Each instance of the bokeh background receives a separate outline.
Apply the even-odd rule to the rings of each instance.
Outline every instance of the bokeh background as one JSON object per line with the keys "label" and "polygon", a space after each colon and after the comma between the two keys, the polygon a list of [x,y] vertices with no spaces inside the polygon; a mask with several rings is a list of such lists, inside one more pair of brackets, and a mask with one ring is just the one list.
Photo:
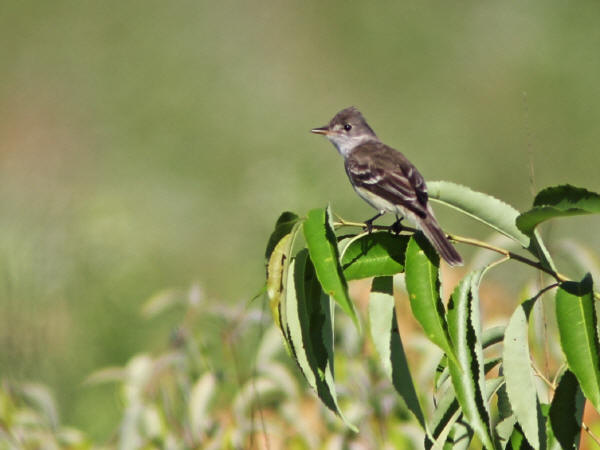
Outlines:
{"label": "bokeh background", "polygon": [[[113,1],[89,2],[60,0],[4,3],[0,19],[0,377],[49,384],[59,403],[62,420],[102,440],[115,428],[120,403],[110,387],[84,387],[84,377],[100,367],[123,364],[135,353],[161,347],[178,314],[144,321],[139,308],[149,297],[167,288],[185,288],[196,282],[211,305],[245,303],[260,289],[264,280],[264,246],[277,215],[284,210],[304,212],[331,202],[335,211],[348,219],[361,220],[373,213],[349,187],[339,156],[327,141],[307,131],[326,122],[339,110],[352,104],[360,108],[382,140],[403,151],[427,178],[454,181],[498,197],[523,210],[530,205],[536,189],[566,182],[599,192],[600,102],[600,5],[596,2],[423,2],[411,1],[355,2]],[[561,220],[548,231],[552,237],[573,233],[596,252],[600,247],[597,218]],[[488,232],[438,206],[438,216],[449,231],[482,237]]]}

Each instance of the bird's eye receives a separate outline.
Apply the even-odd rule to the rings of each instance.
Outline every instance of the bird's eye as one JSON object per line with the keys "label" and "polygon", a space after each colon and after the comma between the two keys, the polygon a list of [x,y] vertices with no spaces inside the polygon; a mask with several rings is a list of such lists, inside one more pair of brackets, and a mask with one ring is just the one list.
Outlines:
{"label": "bird's eye", "polygon": [[351,125],[347,123],[347,124],[344,125],[344,129],[345,131],[349,131],[353,128],[352,127]]}

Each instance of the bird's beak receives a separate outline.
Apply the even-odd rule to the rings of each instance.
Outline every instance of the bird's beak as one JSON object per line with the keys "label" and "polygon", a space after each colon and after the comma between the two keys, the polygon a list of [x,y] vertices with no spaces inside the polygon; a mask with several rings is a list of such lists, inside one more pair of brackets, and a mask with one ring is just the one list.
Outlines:
{"label": "bird's beak", "polygon": [[329,134],[329,127],[327,126],[322,126],[324,127],[315,128],[311,130],[311,133],[325,135]]}

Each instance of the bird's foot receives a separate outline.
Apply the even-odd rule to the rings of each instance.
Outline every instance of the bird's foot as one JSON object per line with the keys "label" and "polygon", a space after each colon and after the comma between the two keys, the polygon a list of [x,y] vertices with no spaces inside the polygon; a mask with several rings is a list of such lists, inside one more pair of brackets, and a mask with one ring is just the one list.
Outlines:
{"label": "bird's foot", "polygon": [[370,219],[365,221],[365,225],[364,230],[365,230],[369,233],[367,234],[371,234],[373,230],[373,221],[383,215],[383,212],[380,212],[380,213]]}
{"label": "bird's foot", "polygon": [[399,235],[403,228],[402,224],[402,220],[405,218],[396,216],[396,220],[390,227],[390,232]]}

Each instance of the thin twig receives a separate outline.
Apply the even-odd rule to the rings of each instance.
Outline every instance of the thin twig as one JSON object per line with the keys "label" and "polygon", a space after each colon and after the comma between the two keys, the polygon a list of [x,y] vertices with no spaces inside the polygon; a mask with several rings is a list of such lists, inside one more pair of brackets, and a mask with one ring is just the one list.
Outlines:
{"label": "thin twig", "polygon": [[[537,261],[528,258],[503,248],[475,239],[447,233],[447,237],[452,241],[482,248],[499,253],[510,259],[518,261],[537,269],[551,276],[561,283],[571,281],[569,278],[562,274],[545,267]],[[334,223],[334,226],[341,227],[345,226],[352,227],[366,228],[366,223],[347,221],[338,216],[339,221]],[[373,230],[391,230],[391,226],[384,226],[374,225]],[[414,228],[403,226],[402,230],[413,233],[418,231]],[[600,293],[594,291],[594,296],[596,300],[600,300]]]}
{"label": "thin twig", "polygon": [[582,421],[582,427],[593,441],[599,446],[600,446],[600,438],[594,434],[586,423]]}
{"label": "thin twig", "polygon": [[548,379],[545,376],[537,367],[536,365],[532,363],[532,366],[537,375],[553,392],[556,390],[556,386]]}

